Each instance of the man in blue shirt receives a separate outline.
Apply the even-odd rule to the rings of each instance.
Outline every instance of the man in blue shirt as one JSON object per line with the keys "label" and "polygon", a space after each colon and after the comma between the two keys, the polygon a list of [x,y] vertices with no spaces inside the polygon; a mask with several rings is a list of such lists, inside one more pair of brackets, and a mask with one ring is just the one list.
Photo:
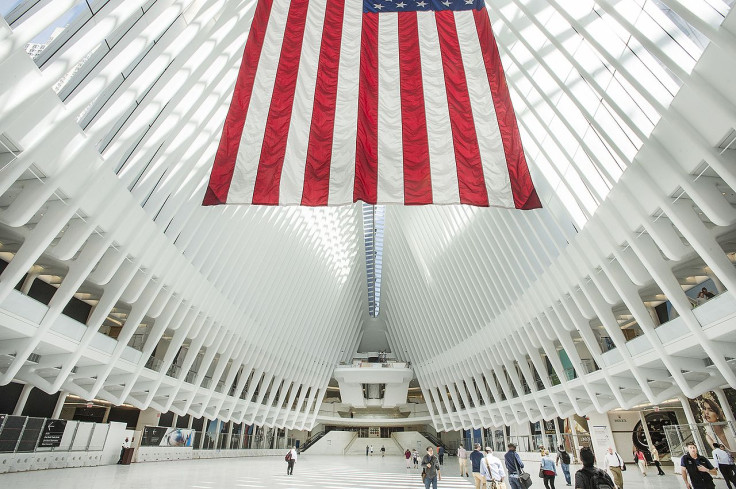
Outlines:
{"label": "man in blue shirt", "polygon": [[475,489],[485,489],[486,485],[485,477],[481,473],[481,464],[484,459],[485,455],[481,451],[481,446],[479,443],[475,443],[473,452],[469,456],[471,462],[471,466],[475,484]]}
{"label": "man in blue shirt", "polygon": [[519,479],[520,469],[524,469],[524,465],[520,457],[516,451],[516,445],[512,443],[508,443],[508,451],[504,456],[505,463],[508,475],[509,484],[512,489],[523,489]]}

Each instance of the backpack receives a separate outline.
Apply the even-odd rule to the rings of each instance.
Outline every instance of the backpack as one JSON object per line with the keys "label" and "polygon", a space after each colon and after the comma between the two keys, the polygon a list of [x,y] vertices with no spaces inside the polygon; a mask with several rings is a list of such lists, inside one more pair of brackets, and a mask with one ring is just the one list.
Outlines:
{"label": "backpack", "polygon": [[291,451],[289,451],[286,455],[284,460],[288,462],[291,461],[292,457]]}
{"label": "backpack", "polygon": [[566,451],[563,451],[559,452],[560,457],[563,464],[569,465],[571,461],[570,456]]}
{"label": "backpack", "polygon": [[584,469],[579,470],[586,476],[588,483],[587,487],[590,489],[615,489],[615,485],[608,474],[602,469],[596,468],[594,472],[591,472]]}

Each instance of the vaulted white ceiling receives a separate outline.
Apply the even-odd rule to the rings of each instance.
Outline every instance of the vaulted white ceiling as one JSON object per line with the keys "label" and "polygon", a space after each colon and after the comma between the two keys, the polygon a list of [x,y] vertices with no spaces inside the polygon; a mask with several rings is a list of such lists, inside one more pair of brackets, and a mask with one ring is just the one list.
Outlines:
{"label": "vaulted white ceiling", "polygon": [[[200,207],[256,1],[192,0],[28,0],[0,2],[0,223],[0,256],[7,264],[0,278],[0,385],[16,379],[44,389],[220,419],[299,428],[313,426],[334,366],[354,355],[369,315],[362,205],[333,208]],[[736,342],[736,272],[733,265],[736,248],[736,144],[736,17],[724,0],[488,0],[531,171],[545,208],[527,212],[457,206],[385,209],[380,310],[394,354],[412,362],[437,429],[499,425],[516,420],[548,418],[698,393],[736,380],[732,356]],[[46,305],[14,288],[30,277],[58,287]],[[718,297],[692,310],[689,289],[708,280]],[[84,324],[62,313],[73,298],[92,306]]]}

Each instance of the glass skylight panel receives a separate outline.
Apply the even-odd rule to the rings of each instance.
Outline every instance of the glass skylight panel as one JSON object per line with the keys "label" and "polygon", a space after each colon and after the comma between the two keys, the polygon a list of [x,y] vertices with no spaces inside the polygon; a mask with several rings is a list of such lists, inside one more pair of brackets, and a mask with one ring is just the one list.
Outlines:
{"label": "glass skylight panel", "polygon": [[368,291],[369,314],[373,317],[377,317],[380,309],[380,297],[383,244],[385,213],[385,206],[381,205],[372,205],[363,203],[363,216],[367,285]]}

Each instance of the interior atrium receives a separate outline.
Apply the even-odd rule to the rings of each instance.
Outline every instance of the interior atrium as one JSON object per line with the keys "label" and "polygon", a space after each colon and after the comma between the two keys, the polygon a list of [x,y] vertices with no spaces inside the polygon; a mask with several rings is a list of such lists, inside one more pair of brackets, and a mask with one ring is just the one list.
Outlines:
{"label": "interior atrium", "polygon": [[[582,446],[591,446],[601,460],[610,443],[629,460],[632,447],[658,448],[665,462],[683,455],[690,440],[710,458],[714,438],[736,451],[736,30],[735,0],[485,0],[505,73],[529,170],[543,207],[531,210],[451,205],[354,204],[325,207],[202,204],[257,4],[264,0],[0,0],[0,473],[116,463],[123,438],[132,438],[136,462],[254,456],[256,465],[296,444],[305,455],[362,455],[383,445],[394,458],[431,443],[453,453],[476,442],[502,453],[512,441],[526,460],[539,461],[539,448],[565,446],[576,458]],[[705,416],[707,402],[718,404],[718,420]],[[65,420],[55,445],[51,420]],[[400,479],[369,487],[409,487]],[[164,445],[176,434],[186,446]],[[442,487],[465,487],[460,478]]]}

